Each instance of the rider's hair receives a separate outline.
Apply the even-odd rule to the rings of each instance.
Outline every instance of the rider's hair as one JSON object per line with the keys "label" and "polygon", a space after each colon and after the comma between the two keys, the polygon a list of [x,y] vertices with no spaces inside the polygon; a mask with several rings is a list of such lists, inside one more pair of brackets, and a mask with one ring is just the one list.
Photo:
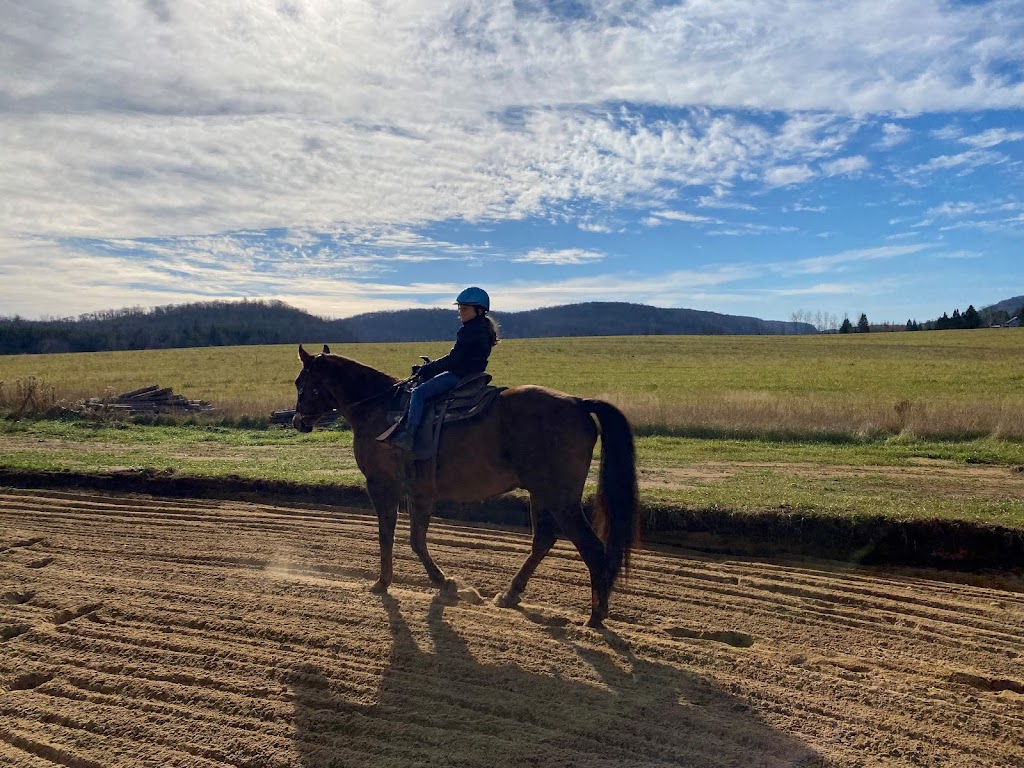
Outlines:
{"label": "rider's hair", "polygon": [[[488,313],[484,311],[484,318],[488,326],[492,347],[500,342],[500,327],[496,320]],[[482,308],[478,308],[478,311],[483,311]]]}

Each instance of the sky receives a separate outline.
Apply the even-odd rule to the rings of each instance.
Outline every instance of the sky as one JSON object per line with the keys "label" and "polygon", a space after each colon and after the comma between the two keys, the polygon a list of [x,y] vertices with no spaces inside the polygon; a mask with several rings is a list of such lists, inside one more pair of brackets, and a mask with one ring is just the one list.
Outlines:
{"label": "sky", "polygon": [[589,301],[623,301],[786,320],[798,313],[904,324],[1024,295],[1024,1],[822,0],[405,0],[0,0],[0,316],[68,317],[100,310],[246,298],[279,300],[331,319],[385,309],[449,306],[462,287],[484,286],[497,312]]}

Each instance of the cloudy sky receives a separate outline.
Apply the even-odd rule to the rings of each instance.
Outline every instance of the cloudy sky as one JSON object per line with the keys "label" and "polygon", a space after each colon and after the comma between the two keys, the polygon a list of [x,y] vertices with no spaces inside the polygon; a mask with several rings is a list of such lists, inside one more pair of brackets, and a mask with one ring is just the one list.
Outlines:
{"label": "cloudy sky", "polygon": [[467,284],[488,288],[496,309],[515,310],[592,300],[616,300],[784,319],[801,310],[903,323],[1024,294],[1024,2],[753,0],[365,0],[0,0],[0,316],[61,317],[102,309],[248,297],[279,299],[324,316],[342,317],[376,309],[446,305]]}

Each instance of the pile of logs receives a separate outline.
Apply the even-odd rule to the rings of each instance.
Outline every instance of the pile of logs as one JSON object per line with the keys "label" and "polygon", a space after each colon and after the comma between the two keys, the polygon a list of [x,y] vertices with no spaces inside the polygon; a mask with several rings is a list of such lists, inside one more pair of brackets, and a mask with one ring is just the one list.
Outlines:
{"label": "pile of logs", "polygon": [[[270,421],[273,424],[291,425],[295,413],[294,409],[288,409],[286,410],[278,410],[271,412]],[[340,418],[341,415],[336,409],[324,415],[316,424],[321,427],[331,425]]]}
{"label": "pile of logs", "polygon": [[149,414],[158,413],[206,411],[214,408],[211,404],[201,400],[191,400],[181,395],[174,394],[171,388],[162,388],[154,384],[110,397],[102,398],[92,398],[83,402],[81,407],[86,410],[103,410],[131,414],[142,413]]}

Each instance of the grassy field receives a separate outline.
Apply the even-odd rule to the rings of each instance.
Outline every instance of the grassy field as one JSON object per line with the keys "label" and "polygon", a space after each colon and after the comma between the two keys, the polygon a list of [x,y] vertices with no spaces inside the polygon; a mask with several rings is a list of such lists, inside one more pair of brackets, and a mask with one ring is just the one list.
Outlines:
{"label": "grassy field", "polygon": [[[626,411],[635,425],[643,499],[679,510],[728,510],[740,514],[774,513],[862,518],[964,520],[1024,529],[1024,369],[1020,364],[1024,331],[985,331],[805,337],[624,337],[504,341],[494,352],[490,368],[497,384],[538,383],[581,395],[611,399]],[[344,427],[302,435],[290,429],[238,428],[239,419],[293,406],[296,347],[289,345],[66,355],[0,357],[0,406],[17,411],[30,376],[43,400],[52,404],[111,394],[154,383],[215,404],[219,412],[210,418],[159,426],[108,420],[0,419],[0,466],[14,470],[94,472],[140,469],[198,477],[232,476],[313,485],[362,487],[351,453],[351,435]],[[420,353],[437,357],[448,350],[448,343],[333,345],[331,349],[402,377]]]}
{"label": "grassy field", "polygon": [[[893,435],[942,440],[967,440],[982,437],[1024,440],[1024,369],[1021,365],[1024,331],[991,330],[792,337],[764,336],[609,337],[507,340],[494,350],[490,369],[498,385],[540,384],[583,396],[607,398],[624,409],[639,433],[683,436],[859,439]],[[35,377],[42,401],[67,403],[156,383],[189,397],[213,402],[226,417],[261,416],[294,403],[292,382],[299,369],[294,345],[0,357],[0,407],[19,409],[27,377]],[[448,350],[448,343],[332,345],[332,350],[403,377],[420,353],[436,357]],[[323,339],[308,346],[318,351]]]}
{"label": "grassy field", "polygon": [[[1024,445],[1013,441],[987,439],[959,442],[918,441],[900,437],[849,442],[736,440],[641,436],[636,443],[643,501],[680,510],[722,509],[745,515],[766,512],[848,518],[883,518],[893,520],[963,520],[1024,530]],[[125,423],[46,420],[0,420],[0,469],[89,473],[144,470],[181,477],[235,477],[318,486],[361,488],[363,481],[352,456],[350,431],[332,429],[303,434],[287,428],[239,429],[208,425],[158,426]]]}

